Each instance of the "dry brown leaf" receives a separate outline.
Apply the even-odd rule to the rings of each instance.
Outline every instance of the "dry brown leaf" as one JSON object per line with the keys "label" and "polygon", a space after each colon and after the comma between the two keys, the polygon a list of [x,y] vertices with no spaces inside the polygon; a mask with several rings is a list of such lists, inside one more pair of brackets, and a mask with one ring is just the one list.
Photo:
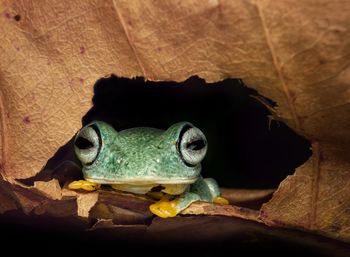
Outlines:
{"label": "dry brown leaf", "polygon": [[257,211],[242,207],[240,207],[232,205],[214,205],[209,203],[201,202],[196,202],[192,204],[188,207],[188,208],[182,211],[181,214],[190,215],[218,215],[225,216],[236,217],[248,220],[257,221],[258,221],[259,212]]}
{"label": "dry brown leaf", "polygon": [[[264,205],[261,211],[261,219],[271,225],[284,226],[288,226],[292,225],[299,228],[313,230],[325,235],[344,240],[350,241],[350,210],[349,206],[350,186],[350,165],[347,161],[350,157],[349,151],[340,147],[330,146],[324,145],[320,152],[322,162],[322,169],[314,171],[316,165],[321,165],[316,163],[321,161],[315,156],[297,170],[297,172],[283,181],[270,202]],[[315,179],[315,172],[317,176]]]}
{"label": "dry brown leaf", "polygon": [[[338,0],[302,1],[243,0],[239,1],[200,1],[190,0],[178,2],[117,0],[113,1],[4,1],[0,2],[0,107],[1,157],[0,166],[3,174],[8,177],[24,178],[36,174],[60,146],[67,142],[80,126],[81,117],[89,109],[92,92],[92,85],[96,79],[111,73],[129,77],[140,75],[153,80],[182,80],[195,73],[211,82],[230,77],[243,78],[247,84],[278,103],[277,114],[298,132],[308,137],[313,143],[314,154],[312,160],[282,184],[270,203],[264,206],[261,218],[268,224],[292,226],[317,231],[342,240],[350,240],[349,189],[349,140],[350,122],[347,118],[350,111],[349,97],[350,71],[349,65],[350,43],[350,3]],[[15,192],[16,196],[27,211],[33,210],[40,200]]]}
{"label": "dry brown leaf", "polygon": [[54,179],[47,182],[41,181],[36,181],[35,180],[33,189],[34,188],[43,194],[47,197],[54,200],[60,200],[62,197],[62,193],[61,188],[57,180],[55,179]]}
{"label": "dry brown leaf", "polygon": [[8,211],[15,210],[17,210],[17,206],[18,207],[14,198],[15,198],[12,188],[9,182],[5,181],[4,180],[2,176],[0,174],[0,214],[2,214]]}
{"label": "dry brown leaf", "polygon": [[95,205],[98,200],[98,193],[96,192],[92,192],[90,193],[78,194],[77,199],[77,205],[78,207],[77,214],[82,217],[88,217],[91,209]]}
{"label": "dry brown leaf", "polygon": [[258,210],[261,208],[262,204],[266,202],[271,199],[272,195],[275,191],[275,189],[239,189],[225,188],[221,188],[221,192],[222,196],[228,200],[231,204],[234,204],[242,207],[246,207],[252,209]]}

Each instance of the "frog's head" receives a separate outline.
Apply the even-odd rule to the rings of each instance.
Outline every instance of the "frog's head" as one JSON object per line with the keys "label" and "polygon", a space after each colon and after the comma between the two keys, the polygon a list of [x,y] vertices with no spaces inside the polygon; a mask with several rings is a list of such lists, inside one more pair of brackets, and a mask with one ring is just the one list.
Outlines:
{"label": "frog's head", "polygon": [[207,147],[207,142],[204,134],[190,123],[186,122],[177,123],[173,125],[165,131],[152,128],[142,127],[129,129],[118,132],[108,124],[100,121],[96,121],[84,127],[77,134],[74,142],[76,154],[83,165],[83,171],[85,179],[99,183],[114,184],[187,184],[192,183],[198,178],[201,168],[201,162],[206,155]]}

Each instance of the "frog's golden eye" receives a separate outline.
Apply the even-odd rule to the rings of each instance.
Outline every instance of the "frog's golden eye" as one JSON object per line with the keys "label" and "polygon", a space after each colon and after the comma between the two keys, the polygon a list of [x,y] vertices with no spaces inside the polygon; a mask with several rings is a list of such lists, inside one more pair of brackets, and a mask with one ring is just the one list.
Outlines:
{"label": "frog's golden eye", "polygon": [[195,127],[190,126],[186,126],[182,131],[178,142],[178,150],[181,157],[185,163],[190,166],[194,166],[200,163],[204,158],[206,154],[207,150],[207,141],[205,136],[202,131]]}
{"label": "frog's golden eye", "polygon": [[79,160],[85,165],[90,165],[94,162],[98,155],[101,148],[101,138],[100,133],[97,127],[93,124],[86,126],[80,130],[76,136],[74,143],[75,149],[76,154]]}

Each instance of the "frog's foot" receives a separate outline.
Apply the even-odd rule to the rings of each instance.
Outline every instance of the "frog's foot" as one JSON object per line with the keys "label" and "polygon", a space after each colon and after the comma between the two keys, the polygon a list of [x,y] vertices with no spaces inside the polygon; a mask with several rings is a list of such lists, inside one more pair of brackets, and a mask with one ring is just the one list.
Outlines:
{"label": "frog's foot", "polygon": [[226,199],[222,197],[219,196],[217,197],[212,201],[217,204],[221,204],[228,205],[229,203],[230,202]]}
{"label": "frog's foot", "polygon": [[100,188],[101,185],[96,183],[84,180],[77,180],[79,181],[74,181],[69,184],[68,187],[70,189],[75,190],[82,189],[86,191],[94,191]]}
{"label": "frog's foot", "polygon": [[162,218],[164,218],[175,217],[179,211],[178,209],[179,201],[178,199],[172,200],[169,199],[171,198],[167,195],[165,195],[161,200],[149,206],[151,212],[156,215]]}

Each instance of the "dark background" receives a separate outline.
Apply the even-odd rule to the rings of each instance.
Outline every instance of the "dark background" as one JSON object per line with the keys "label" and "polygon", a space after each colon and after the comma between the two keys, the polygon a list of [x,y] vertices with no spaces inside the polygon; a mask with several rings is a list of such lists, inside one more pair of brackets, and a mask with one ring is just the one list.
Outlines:
{"label": "dark background", "polygon": [[[83,118],[84,125],[96,119],[105,121],[113,125],[117,131],[136,126],[146,126],[166,129],[174,123],[181,121],[189,121],[202,130],[208,139],[208,153],[202,164],[204,177],[214,177],[222,187],[249,188],[276,188],[283,179],[289,174],[293,174],[295,168],[305,162],[311,154],[309,141],[296,134],[282,122],[274,121],[270,122],[268,109],[259,101],[251,96],[258,96],[257,92],[245,86],[241,80],[227,79],[221,82],[207,84],[204,80],[197,77],[192,77],[182,83],[168,82],[145,82],[143,78],[129,79],[113,76],[109,78],[103,78],[96,82],[94,89],[93,107]],[[260,96],[269,104],[274,105],[272,101]]]}

